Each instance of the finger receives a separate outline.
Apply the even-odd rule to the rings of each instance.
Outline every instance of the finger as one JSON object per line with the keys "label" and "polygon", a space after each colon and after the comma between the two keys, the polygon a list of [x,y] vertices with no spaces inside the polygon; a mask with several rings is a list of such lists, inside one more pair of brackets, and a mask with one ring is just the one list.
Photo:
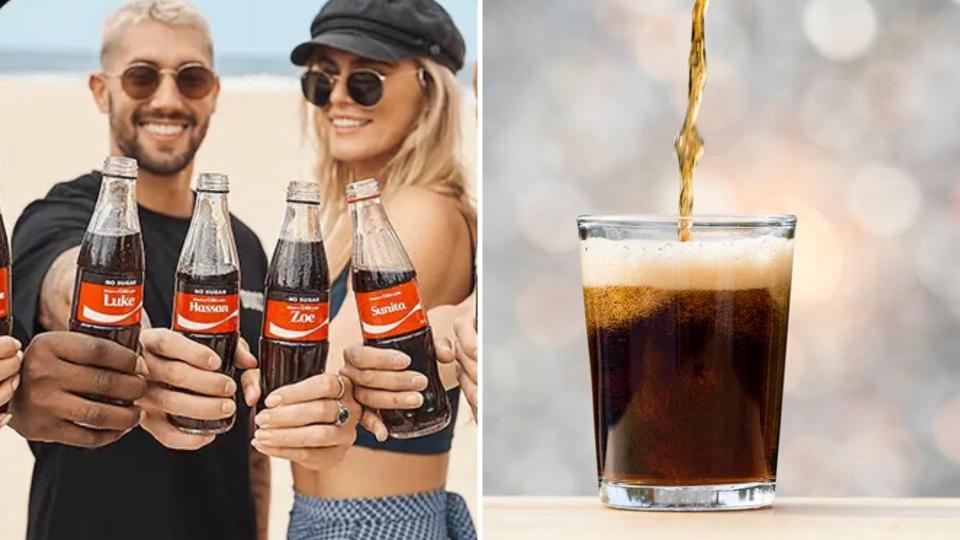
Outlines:
{"label": "finger", "polygon": [[459,365],[464,372],[475,382],[478,380],[478,364],[475,358],[469,356],[461,351],[458,351],[457,359]]}
{"label": "finger", "polygon": [[8,336],[2,336],[0,339],[0,358],[4,359],[16,355],[17,352],[21,350],[21,343],[15,338]]}
{"label": "finger", "polygon": [[52,437],[43,442],[56,442],[86,448],[97,448],[105,446],[118,440],[125,435],[127,431],[118,431],[93,429],[81,426],[68,421],[61,421],[56,424]]}
{"label": "finger", "polygon": [[76,394],[90,394],[122,401],[133,401],[143,396],[147,385],[143,377],[95,367],[77,365],[66,362],[62,374],[62,380],[63,388]]}
{"label": "finger", "polygon": [[364,409],[359,423],[366,429],[374,435],[378,442],[383,442],[387,440],[389,433],[387,428],[379,415],[375,410],[368,409]]}
{"label": "finger", "polygon": [[346,363],[341,369],[341,374],[347,376],[359,386],[377,389],[395,391],[422,391],[426,389],[429,381],[426,376],[418,372],[412,371],[397,372],[393,371],[382,371],[367,369],[359,370]]}
{"label": "finger", "polygon": [[476,359],[478,351],[477,344],[477,333],[474,324],[474,318],[471,316],[458,318],[454,324],[454,330],[460,349],[473,359]]}
{"label": "finger", "polygon": [[[340,383],[336,375],[330,372],[310,377],[300,382],[282,387],[270,393],[265,400],[266,406],[272,408],[282,404],[287,405],[328,398],[335,398],[340,394],[341,388]],[[344,377],[344,395],[351,390],[349,380]]]}
{"label": "finger", "polygon": [[474,381],[464,374],[461,374],[458,379],[463,393],[472,409],[476,409],[478,402],[478,387]]}
{"label": "finger", "polygon": [[268,446],[254,439],[251,444],[261,453],[268,456],[288,460],[315,470],[333,467],[342,461],[344,449],[339,447],[335,447],[316,449],[276,447]]}
{"label": "finger", "polygon": [[262,428],[282,428],[306,426],[319,423],[332,424],[336,420],[339,409],[336,401],[331,399],[325,399],[282,406],[261,411],[255,418],[256,425]]}
{"label": "finger", "polygon": [[448,338],[444,338],[437,341],[435,345],[435,349],[438,361],[445,364],[450,364],[456,360],[455,348],[452,342]]}
{"label": "finger", "polygon": [[354,345],[344,350],[344,359],[346,363],[360,369],[368,369],[389,370],[396,371],[406,369],[410,364],[410,357],[398,351],[391,349],[384,349],[359,345]]}
{"label": "finger", "polygon": [[56,400],[51,408],[56,417],[79,424],[85,427],[111,431],[127,431],[139,424],[140,412],[138,407],[126,407],[95,401],[67,393]]}
{"label": "finger", "polygon": [[295,448],[315,448],[335,446],[343,444],[349,444],[355,437],[355,426],[312,425],[308,426],[291,428],[259,429],[255,432],[255,440],[263,446]]}
{"label": "finger", "polygon": [[250,348],[246,341],[242,337],[238,340],[238,344],[234,356],[234,363],[236,367],[243,369],[249,369],[256,368],[258,365],[257,358],[251,353]]}
{"label": "finger", "polygon": [[124,373],[135,373],[137,365],[137,354],[129,349],[111,341],[79,333],[69,332],[46,332],[37,338],[28,346],[28,350],[35,346],[47,346],[55,356],[71,363],[87,366],[94,366]]}
{"label": "finger", "polygon": [[181,431],[167,421],[165,413],[146,413],[143,417],[141,424],[147,432],[151,434],[155,439],[167,448],[178,450],[196,450],[210,444],[217,437],[209,435],[188,434]]}
{"label": "finger", "polygon": [[260,398],[261,394],[260,377],[260,369],[250,369],[243,372],[241,376],[241,385],[243,389],[245,403],[250,407],[254,407]]}
{"label": "finger", "polygon": [[144,358],[147,365],[150,381],[164,383],[173,387],[190,391],[207,396],[228,397],[233,397],[237,389],[236,383],[232,378],[220,373],[198,368],[188,363],[170,358],[159,357],[145,350]]}
{"label": "finger", "polygon": [[1,429],[7,425],[12,419],[12,415],[8,414],[0,414],[0,429]]}
{"label": "finger", "polygon": [[143,406],[158,409],[169,414],[200,420],[217,420],[233,416],[236,411],[236,405],[233,399],[218,398],[194,395],[169,389],[158,385],[150,385],[143,399]]}
{"label": "finger", "polygon": [[210,371],[217,371],[221,364],[221,359],[213,350],[190,339],[183,335],[168,329],[160,328],[144,330],[140,335],[140,342],[145,352],[158,356],[179,360],[198,368]]}
{"label": "finger", "polygon": [[379,409],[416,409],[423,405],[423,395],[419,392],[394,392],[364,388],[359,386],[354,389],[354,395],[357,401],[365,407]]}
{"label": "finger", "polygon": [[19,374],[1,381],[0,383],[0,405],[8,403],[12,398],[20,383],[20,375]]}
{"label": "finger", "polygon": [[22,353],[18,351],[14,351],[13,353],[7,356],[0,356],[0,381],[11,377],[19,372],[22,364]]}
{"label": "finger", "polygon": [[152,328],[152,324],[150,320],[149,316],[145,308],[141,308],[141,331],[146,330]]}

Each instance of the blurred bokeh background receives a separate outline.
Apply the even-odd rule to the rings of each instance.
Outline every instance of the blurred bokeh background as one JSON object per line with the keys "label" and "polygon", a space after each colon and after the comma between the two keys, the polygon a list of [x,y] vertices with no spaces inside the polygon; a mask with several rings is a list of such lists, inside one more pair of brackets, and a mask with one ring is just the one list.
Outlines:
{"label": "blurred bokeh background", "polygon": [[[99,68],[99,44],[102,21],[122,0],[14,0],[0,9],[0,204],[9,234],[26,204],[44,195],[54,183],[69,180],[100,166],[109,148],[107,117],[99,113],[87,87],[87,74]],[[315,155],[301,138],[299,70],[288,61],[291,47],[309,37],[309,24],[324,0],[289,0],[267,3],[255,0],[193,0],[193,4],[206,16],[211,26],[216,53],[216,67],[223,83],[217,111],[197,158],[196,172],[212,170],[231,174],[230,209],[256,231],[269,255],[276,242],[284,206],[284,187],[289,180],[309,177]],[[28,498],[33,458],[24,440],[10,428],[0,429],[0,539],[25,537]],[[458,74],[463,89],[463,156],[472,179],[476,169],[476,105],[470,85],[477,49],[477,2],[473,0],[440,0],[463,32],[467,46],[467,67]],[[477,485],[477,434],[468,407],[462,407],[452,452],[448,488],[462,494],[475,510]],[[270,538],[284,538],[293,495],[289,464],[274,459]]]}
{"label": "blurred bokeh background", "polygon": [[[709,70],[699,124],[707,146],[695,179],[695,213],[766,212],[791,213],[799,216],[778,485],[782,495],[958,496],[960,488],[960,144],[960,0],[714,0],[707,13],[706,34]],[[685,104],[692,0],[487,0],[484,4],[484,465],[484,494],[594,494],[596,486],[588,363],[584,330],[575,217],[584,213],[675,213],[680,186],[672,142],[681,125]]]}

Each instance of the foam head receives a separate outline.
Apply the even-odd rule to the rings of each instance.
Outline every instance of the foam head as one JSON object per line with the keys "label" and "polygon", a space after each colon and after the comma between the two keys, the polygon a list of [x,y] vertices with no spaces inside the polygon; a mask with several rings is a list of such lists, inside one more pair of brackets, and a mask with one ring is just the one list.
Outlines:
{"label": "foam head", "polygon": [[581,242],[581,261],[584,287],[600,287],[623,286],[649,287],[667,290],[729,290],[789,288],[792,264],[793,240],[779,237],[767,236],[714,239],[700,239],[689,242],[638,239],[618,240],[591,238]]}
{"label": "foam head", "polygon": [[581,242],[581,259],[587,321],[604,326],[615,326],[653,312],[681,291],[733,291],[766,290],[773,301],[785,307],[789,302],[793,247],[793,239],[768,237],[703,238],[688,242],[639,239],[615,240],[591,238]]}

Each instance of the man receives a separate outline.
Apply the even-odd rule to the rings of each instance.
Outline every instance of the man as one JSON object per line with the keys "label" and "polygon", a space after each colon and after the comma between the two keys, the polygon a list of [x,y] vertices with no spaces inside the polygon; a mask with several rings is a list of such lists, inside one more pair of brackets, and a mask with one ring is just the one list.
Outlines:
{"label": "man", "polygon": [[[249,410],[237,396],[237,382],[215,372],[220,362],[210,350],[164,328],[170,326],[175,269],[193,209],[193,158],[203,140],[218,98],[219,82],[213,71],[213,48],[207,23],[194,8],[178,0],[140,0],[119,8],[105,23],[101,52],[102,72],[90,76],[89,86],[99,109],[109,117],[112,154],[136,158],[140,167],[137,194],[146,257],[145,318],[156,328],[141,333],[142,358],[115,343],[66,331],[73,291],[78,249],[97,198],[101,177],[97,171],[54,186],[45,198],[30,204],[16,224],[13,239],[15,289],[40,293],[15,295],[16,336],[28,345],[20,385],[11,405],[12,427],[29,440],[36,459],[30,498],[28,536],[30,540],[89,539],[254,539],[259,525],[265,538],[269,470],[263,471],[264,456],[252,460],[248,432]],[[244,341],[233,360],[242,369],[257,365],[246,344],[258,341],[261,305],[257,300],[267,268],[265,253],[254,233],[234,217],[232,223],[242,267],[240,328]],[[184,434],[168,423],[168,413],[207,420],[228,417],[236,412],[235,429],[217,437]],[[88,400],[89,394],[136,402],[128,407]],[[254,490],[258,492],[258,517],[254,514]],[[260,473],[251,474],[251,465],[260,466]]]}

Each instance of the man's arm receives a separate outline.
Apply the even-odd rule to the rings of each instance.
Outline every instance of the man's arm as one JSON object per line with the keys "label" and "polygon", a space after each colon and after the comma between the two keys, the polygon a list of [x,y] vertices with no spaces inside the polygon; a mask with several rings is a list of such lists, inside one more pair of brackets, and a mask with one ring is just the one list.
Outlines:
{"label": "man's arm", "polygon": [[269,515],[271,480],[270,458],[251,448],[250,453],[250,478],[255,510],[258,540],[267,540],[269,532]]}
{"label": "man's arm", "polygon": [[69,323],[70,311],[76,276],[77,258],[81,247],[77,246],[63,252],[56,258],[47,271],[42,281],[37,312],[37,320],[45,330],[67,330]]}

